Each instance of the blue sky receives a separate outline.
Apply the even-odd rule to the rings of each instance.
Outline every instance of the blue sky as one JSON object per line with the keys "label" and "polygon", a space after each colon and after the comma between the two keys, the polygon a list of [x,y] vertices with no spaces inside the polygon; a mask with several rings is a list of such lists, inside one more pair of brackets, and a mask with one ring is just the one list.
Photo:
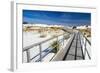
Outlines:
{"label": "blue sky", "polygon": [[37,24],[46,24],[50,25],[54,24],[57,25],[72,26],[88,25],[92,24],[91,23],[91,13],[86,13],[72,12],[64,12],[50,11],[46,11],[32,10],[23,10],[23,22],[31,23],[34,24],[34,23]]}

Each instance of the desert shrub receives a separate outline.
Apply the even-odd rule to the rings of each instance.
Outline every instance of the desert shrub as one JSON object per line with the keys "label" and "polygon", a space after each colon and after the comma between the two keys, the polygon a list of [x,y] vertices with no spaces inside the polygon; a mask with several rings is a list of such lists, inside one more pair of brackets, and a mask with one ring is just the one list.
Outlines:
{"label": "desert shrub", "polygon": [[57,53],[60,47],[59,41],[54,41],[51,45],[52,49],[53,48],[52,52],[55,53]]}
{"label": "desert shrub", "polygon": [[87,37],[91,37],[91,34],[88,34]]}
{"label": "desert shrub", "polygon": [[41,34],[40,37],[41,38],[43,38],[47,36],[45,34]]}

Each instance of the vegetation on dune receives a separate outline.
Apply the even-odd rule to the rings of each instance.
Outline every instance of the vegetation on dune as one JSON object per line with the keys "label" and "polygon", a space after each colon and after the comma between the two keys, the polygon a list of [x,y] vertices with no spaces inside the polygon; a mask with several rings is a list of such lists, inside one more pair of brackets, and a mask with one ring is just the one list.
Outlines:
{"label": "vegetation on dune", "polygon": [[87,28],[85,29],[79,29],[81,32],[82,33],[87,37],[91,37],[91,28]]}
{"label": "vegetation on dune", "polygon": [[42,34],[41,33],[40,38],[43,38],[47,36],[46,34]]}

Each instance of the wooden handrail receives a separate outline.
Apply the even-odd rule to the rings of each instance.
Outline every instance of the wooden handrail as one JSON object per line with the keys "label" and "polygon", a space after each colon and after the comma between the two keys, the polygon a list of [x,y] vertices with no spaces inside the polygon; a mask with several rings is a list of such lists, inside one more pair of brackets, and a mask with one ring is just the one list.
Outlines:
{"label": "wooden handrail", "polygon": [[66,34],[67,33],[62,33],[64,34],[61,34],[57,36],[55,36],[45,40],[38,43],[33,44],[29,46],[24,47],[23,50],[24,51],[29,50],[29,49],[42,43],[46,43],[45,42],[50,40],[53,39],[54,39],[62,35]]}
{"label": "wooden handrail", "polygon": [[85,38],[88,42],[91,46],[91,43],[86,37],[87,36],[83,35],[84,34],[80,32],[83,36],[84,37],[85,37]]}
{"label": "wooden handrail", "polygon": [[[91,47],[91,42],[87,39],[85,35],[84,35],[80,32],[85,39],[89,44]],[[91,58],[88,51],[86,47],[85,48],[85,49],[88,55],[89,59],[91,59]],[[86,42],[85,41],[85,43],[86,43]],[[85,46],[86,46],[86,45],[85,44]]]}

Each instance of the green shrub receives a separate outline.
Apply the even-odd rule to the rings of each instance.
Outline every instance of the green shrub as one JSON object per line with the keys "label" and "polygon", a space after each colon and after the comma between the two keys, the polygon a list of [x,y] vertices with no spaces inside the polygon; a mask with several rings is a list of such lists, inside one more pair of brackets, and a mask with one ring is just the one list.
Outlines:
{"label": "green shrub", "polygon": [[52,52],[55,53],[57,53],[60,47],[59,41],[54,41],[51,45],[52,49],[53,48]]}

